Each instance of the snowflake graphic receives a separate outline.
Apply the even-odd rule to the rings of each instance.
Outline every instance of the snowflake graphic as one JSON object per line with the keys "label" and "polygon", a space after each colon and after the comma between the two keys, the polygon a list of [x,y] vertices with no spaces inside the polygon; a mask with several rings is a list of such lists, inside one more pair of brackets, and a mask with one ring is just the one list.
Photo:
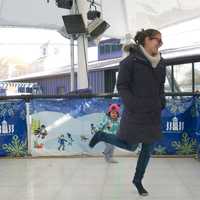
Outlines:
{"label": "snowflake graphic", "polygon": [[165,155],[166,153],[166,147],[162,146],[163,145],[158,145],[158,146],[154,148],[155,155]]}
{"label": "snowflake graphic", "polygon": [[194,154],[196,151],[196,147],[197,143],[196,139],[190,139],[190,138],[186,132],[184,133],[183,133],[181,137],[181,141],[172,141],[171,145],[175,148],[178,155],[187,155]]}
{"label": "snowflake graphic", "polygon": [[180,102],[181,101],[170,100],[172,101],[168,101],[167,104],[167,106],[166,106],[168,110],[172,113],[178,113],[176,112],[183,113],[186,109],[187,108],[185,104]]}
{"label": "snowflake graphic", "polygon": [[10,117],[14,117],[17,112],[18,114],[19,110],[21,110],[20,114],[20,118],[22,118],[24,120],[26,117],[25,107],[24,105],[24,109],[19,109],[19,104],[18,106],[16,102],[12,103],[8,103],[2,102],[4,103],[0,103],[0,117],[5,117],[7,115]]}
{"label": "snowflake graphic", "polygon": [[24,142],[23,144],[22,140],[21,142],[18,136],[16,135],[15,134],[12,138],[12,139],[11,143],[7,144],[3,144],[2,147],[2,149],[6,151],[10,156],[17,157],[23,156],[27,155],[27,142]]}

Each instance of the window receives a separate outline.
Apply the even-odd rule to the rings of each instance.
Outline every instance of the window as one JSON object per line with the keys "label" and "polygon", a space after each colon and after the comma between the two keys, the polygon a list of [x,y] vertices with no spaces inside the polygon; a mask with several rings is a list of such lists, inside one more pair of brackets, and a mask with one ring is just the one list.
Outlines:
{"label": "window", "polygon": [[108,45],[103,46],[105,47],[105,52],[103,53],[110,54],[111,52],[111,47],[112,46]]}
{"label": "window", "polygon": [[195,75],[194,79],[195,85],[195,91],[200,91],[200,62],[196,62],[195,64],[194,62],[194,71]]}
{"label": "window", "polygon": [[175,65],[173,66],[174,72],[174,91],[177,92],[192,92],[192,63],[189,63],[185,64]]}
{"label": "window", "polygon": [[57,90],[57,94],[60,95],[64,95],[65,93],[65,88],[63,87],[58,87]]}
{"label": "window", "polygon": [[105,73],[104,75],[105,81],[104,79],[105,83],[105,91],[106,93],[110,93],[114,92],[114,90],[116,82],[116,71],[114,70],[107,70],[103,73]]}
{"label": "window", "polygon": [[104,45],[100,45],[100,53],[101,55],[104,54]]}
{"label": "window", "polygon": [[171,79],[172,71],[172,67],[171,66],[167,66],[166,68],[166,72],[165,87],[165,92],[172,92],[172,77]]}

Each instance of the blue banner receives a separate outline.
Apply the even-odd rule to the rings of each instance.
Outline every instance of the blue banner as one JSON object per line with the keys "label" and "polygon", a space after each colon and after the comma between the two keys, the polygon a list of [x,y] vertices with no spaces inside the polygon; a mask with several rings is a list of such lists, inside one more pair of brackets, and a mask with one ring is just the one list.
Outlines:
{"label": "blue banner", "polygon": [[[101,126],[106,115],[109,105],[113,103],[121,105],[119,116],[119,121],[123,107],[119,99],[93,98],[91,99],[72,99],[66,100],[60,99],[54,100],[40,99],[31,101],[31,115],[32,121],[31,125],[32,129],[31,140],[32,142],[31,147],[32,147],[31,151],[33,156],[40,155],[69,155],[92,154],[102,154],[105,144],[100,142],[93,150],[88,147],[88,143],[97,128]],[[200,122],[200,102],[198,98],[176,98],[167,100],[167,105],[162,114],[162,119],[161,123],[163,135],[162,139],[155,143],[153,153],[157,155],[190,155],[196,153],[198,144],[198,138]],[[136,151],[140,151],[139,147]],[[121,152],[118,148],[117,151]]]}
{"label": "blue banner", "polygon": [[0,156],[22,156],[26,155],[28,150],[27,143],[27,131],[26,116],[26,112],[25,101],[23,100],[8,100],[4,101],[0,101]]}
{"label": "blue banner", "polygon": [[166,108],[163,110],[162,115],[162,121],[161,119],[163,137],[161,140],[155,143],[154,152],[154,154],[166,155],[186,155],[195,154],[196,152],[197,143],[196,134],[196,127],[197,117],[195,114],[196,111],[195,106],[195,99],[193,98],[181,98],[177,99],[177,98],[172,99],[168,100],[167,103]]}
{"label": "blue banner", "polygon": [[195,97],[195,102],[193,108],[193,116],[196,120],[194,124],[193,124],[195,127],[195,131],[197,139],[197,157],[200,161],[200,97],[198,96]]}

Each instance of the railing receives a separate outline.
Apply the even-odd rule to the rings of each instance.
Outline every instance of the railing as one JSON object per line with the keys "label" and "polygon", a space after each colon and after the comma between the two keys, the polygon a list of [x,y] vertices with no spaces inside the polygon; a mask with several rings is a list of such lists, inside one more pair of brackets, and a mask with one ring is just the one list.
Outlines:
{"label": "railing", "polygon": [[[32,99],[41,99],[39,98],[48,99],[55,99],[59,98],[63,99],[74,98],[86,98],[103,97],[110,98],[115,97],[119,97],[119,94],[115,93],[105,93],[97,94],[86,93],[82,94],[76,94],[58,95],[16,95],[4,96],[0,96],[0,100],[17,99],[24,99],[25,101],[29,101]],[[167,97],[175,97],[182,96],[180,97],[189,96],[200,96],[200,93],[198,92],[166,92],[165,95]]]}

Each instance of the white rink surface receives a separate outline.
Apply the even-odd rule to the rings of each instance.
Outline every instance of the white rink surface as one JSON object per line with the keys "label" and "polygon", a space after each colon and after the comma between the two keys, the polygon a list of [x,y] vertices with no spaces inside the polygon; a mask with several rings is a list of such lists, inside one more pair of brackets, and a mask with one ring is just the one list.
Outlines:
{"label": "white rink surface", "polygon": [[103,158],[100,157],[96,158],[46,158],[24,159],[12,159],[0,158],[0,200],[72,200],[133,200],[137,199],[156,200],[200,200],[200,162],[199,162],[193,158],[152,158],[148,167],[143,183],[145,187],[149,192],[149,196],[145,197],[140,197],[131,182],[133,174],[135,169],[137,158],[127,157],[116,157],[114,158],[120,162],[117,164],[106,164]]}

